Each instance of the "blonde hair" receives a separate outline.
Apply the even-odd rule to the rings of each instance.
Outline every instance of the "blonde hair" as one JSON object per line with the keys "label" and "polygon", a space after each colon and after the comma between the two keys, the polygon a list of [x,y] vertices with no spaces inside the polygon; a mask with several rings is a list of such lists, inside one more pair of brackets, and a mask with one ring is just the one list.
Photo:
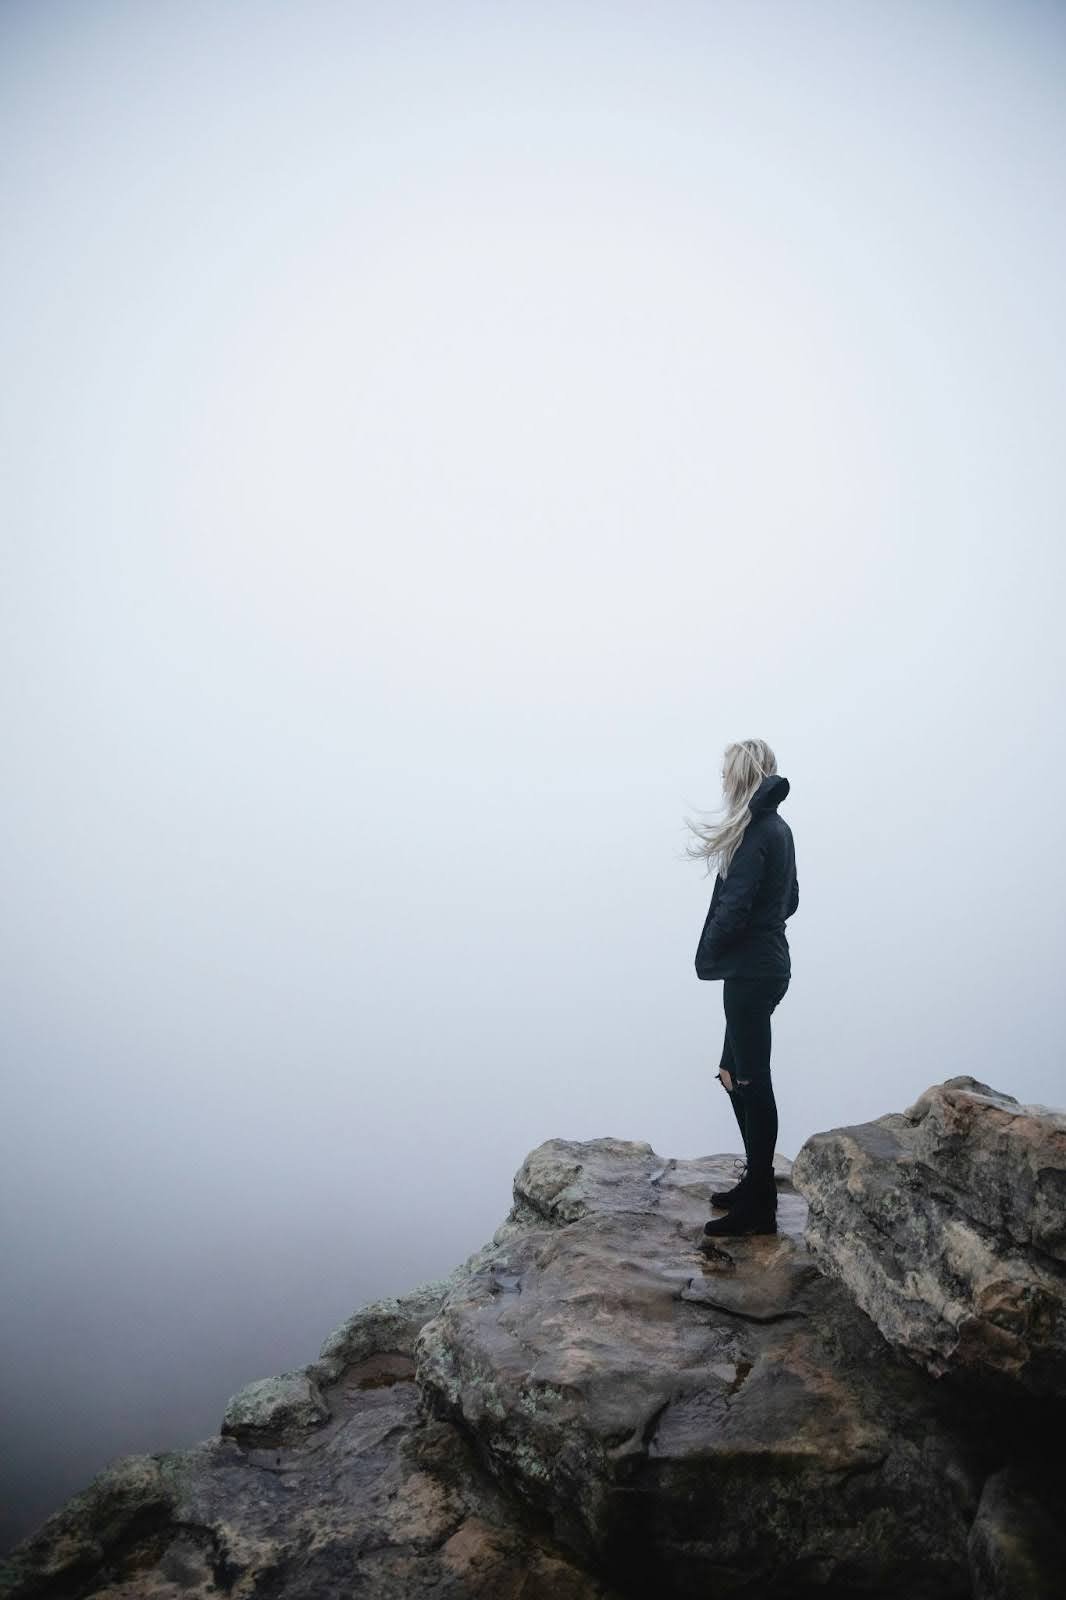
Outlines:
{"label": "blonde hair", "polygon": [[684,817],[684,823],[696,836],[696,842],[687,843],[683,853],[688,859],[705,861],[708,875],[716,865],[723,879],[727,877],[729,866],[751,818],[749,802],[765,777],[777,773],[777,759],[771,747],[762,739],[750,739],[727,745],[723,757],[722,774],[724,815],[717,823],[704,823]]}

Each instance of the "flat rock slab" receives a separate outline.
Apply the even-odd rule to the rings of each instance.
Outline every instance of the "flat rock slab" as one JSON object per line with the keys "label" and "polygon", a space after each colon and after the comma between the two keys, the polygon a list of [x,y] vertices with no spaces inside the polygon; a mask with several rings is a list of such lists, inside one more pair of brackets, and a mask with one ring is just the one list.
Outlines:
{"label": "flat rock slab", "polygon": [[823,1270],[838,1279],[891,1343],[938,1378],[946,1375],[1048,1398],[1066,1394],[1066,1112],[1024,1104],[964,1075],[929,1088],[907,1111],[813,1135],[798,1153],[791,1176],[810,1206],[805,1238]]}
{"label": "flat rock slab", "polygon": [[954,1596],[969,1593],[967,1541],[983,1482],[964,1416],[922,1372],[896,1354],[838,1284],[820,1272],[803,1239],[807,1208],[783,1181],[779,1235],[720,1239],[720,1257],[709,1262],[697,1249],[712,1190],[731,1182],[731,1157],[665,1163],[647,1144],[600,1139],[580,1144],[552,1140],[531,1153],[515,1181],[515,1210],[495,1249],[456,1285],[414,1343],[418,1382],[434,1414],[457,1421],[477,1442],[482,1459],[527,1506],[543,1515],[556,1538],[620,1586],[665,1594],[795,1594]]}

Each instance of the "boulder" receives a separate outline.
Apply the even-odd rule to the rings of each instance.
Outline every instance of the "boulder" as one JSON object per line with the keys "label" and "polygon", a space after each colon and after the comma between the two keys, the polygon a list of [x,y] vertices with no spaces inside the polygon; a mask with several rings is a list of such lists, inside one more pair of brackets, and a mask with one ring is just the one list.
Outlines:
{"label": "boulder", "polygon": [[811,1136],[796,1157],[791,1180],[809,1203],[806,1240],[821,1269],[841,1282],[890,1343],[935,1376],[973,1379],[976,1394],[1024,1392],[1041,1399],[1066,1396],[1066,1112],[1024,1104],[968,1076],[957,1076],[926,1090],[908,1110]]}
{"label": "boulder", "polygon": [[283,1439],[288,1431],[315,1427],[328,1420],[330,1412],[316,1383],[304,1370],[253,1381],[231,1398],[227,1405],[220,1431],[223,1436],[230,1435],[244,1442],[267,1445]]}

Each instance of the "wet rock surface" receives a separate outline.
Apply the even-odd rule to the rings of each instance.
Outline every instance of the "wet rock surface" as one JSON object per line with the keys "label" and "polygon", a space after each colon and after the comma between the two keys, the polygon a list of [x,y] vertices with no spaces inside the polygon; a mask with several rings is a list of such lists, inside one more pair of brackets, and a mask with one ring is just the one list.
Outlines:
{"label": "wet rock surface", "polygon": [[98,1597],[102,1600],[194,1600],[198,1597],[282,1596],[302,1600],[357,1596],[404,1600],[413,1596],[482,1597],[486,1600],[613,1600],[608,1586],[582,1571],[569,1554],[531,1527],[477,1462],[466,1439],[448,1424],[421,1417],[411,1357],[395,1351],[368,1355],[322,1392],[329,1418],[278,1411],[270,1421],[276,1442],[264,1447],[258,1414],[250,1432],[208,1439],[190,1451],[122,1459],[10,1556],[0,1591],[9,1596]]}
{"label": "wet rock surface", "polygon": [[[363,1308],[332,1334],[306,1369],[252,1382],[229,1402],[219,1435],[189,1450],[117,1460],[2,1564],[2,1595],[164,1600],[192,1597],[498,1597],[502,1600],[618,1600],[623,1596],[893,1597],[997,1600],[1056,1592],[1066,1560],[1060,1529],[1062,1397],[1050,1367],[1040,1399],[1023,1385],[982,1389],[938,1379],[914,1350],[886,1336],[849,1282],[842,1226],[825,1245],[832,1185],[866,1194],[869,1170],[898,1146],[896,1126],[870,1126],[814,1136],[791,1167],[778,1157],[779,1233],[719,1239],[709,1256],[697,1249],[712,1192],[736,1181],[733,1155],[667,1161],[644,1142],[550,1140],[529,1154],[516,1176],[512,1209],[491,1240],[446,1278]],[[937,1097],[958,1090],[953,1079],[927,1092],[923,1116],[901,1115],[935,1153],[947,1146],[956,1189],[977,1158],[963,1147],[981,1116]],[[1009,1215],[1013,1247],[1046,1255],[1058,1236],[1043,1155],[1033,1161],[1031,1222],[1019,1201]],[[857,1230],[856,1254],[874,1248]]]}

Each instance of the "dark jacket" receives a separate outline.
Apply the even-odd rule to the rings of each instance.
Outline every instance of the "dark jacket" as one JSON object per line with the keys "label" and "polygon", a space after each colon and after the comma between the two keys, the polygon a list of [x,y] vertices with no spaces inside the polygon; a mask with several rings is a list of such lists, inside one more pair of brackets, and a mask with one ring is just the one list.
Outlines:
{"label": "dark jacket", "polygon": [[751,819],[734,854],[726,879],[717,876],[694,962],[699,979],[738,977],[791,977],[791,966],[784,921],[798,908],[798,885],[793,838],[789,825],[776,811],[790,790],[789,781],[777,773],[763,779],[749,803]]}

